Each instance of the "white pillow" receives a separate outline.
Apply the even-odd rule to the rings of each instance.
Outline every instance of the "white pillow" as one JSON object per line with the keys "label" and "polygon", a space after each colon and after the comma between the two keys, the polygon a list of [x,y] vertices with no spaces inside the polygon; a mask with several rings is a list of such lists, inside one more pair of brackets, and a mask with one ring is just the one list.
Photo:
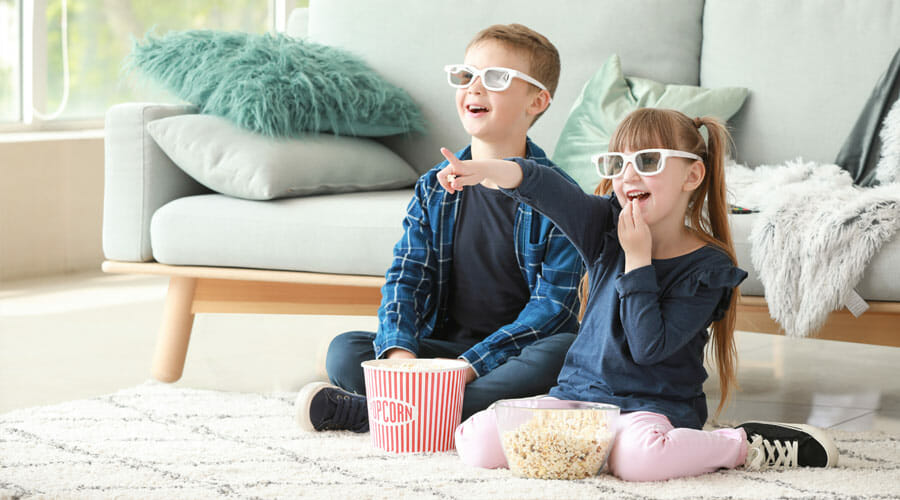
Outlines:
{"label": "white pillow", "polygon": [[413,185],[419,176],[405,161],[386,147],[372,139],[319,134],[297,139],[275,139],[242,129],[221,116],[189,114],[155,120],[147,124],[148,132],[175,164],[200,183],[217,192],[235,197],[257,200],[359,191],[396,189]]}
{"label": "white pillow", "polygon": [[880,133],[881,145],[880,157],[875,170],[875,179],[881,184],[900,182],[900,97],[894,103],[884,120]]}

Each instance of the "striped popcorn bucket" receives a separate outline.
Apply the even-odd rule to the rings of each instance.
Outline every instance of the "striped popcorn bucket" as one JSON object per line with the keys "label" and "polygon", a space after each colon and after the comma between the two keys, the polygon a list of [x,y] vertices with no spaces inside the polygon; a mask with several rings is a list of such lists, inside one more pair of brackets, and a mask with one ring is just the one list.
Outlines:
{"label": "striped popcorn bucket", "polygon": [[460,423],[465,382],[465,375],[468,364],[460,360],[436,359],[383,359],[363,362],[370,431],[374,447],[397,453],[432,452],[442,452],[454,449],[454,431]]}

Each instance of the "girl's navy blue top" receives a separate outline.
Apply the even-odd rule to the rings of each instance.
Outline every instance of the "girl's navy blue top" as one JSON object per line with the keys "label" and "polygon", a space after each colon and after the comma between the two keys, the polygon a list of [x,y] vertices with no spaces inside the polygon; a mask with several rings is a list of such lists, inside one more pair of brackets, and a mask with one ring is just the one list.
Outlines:
{"label": "girl's navy blue top", "polygon": [[572,242],[586,264],[589,282],[588,302],[578,335],[568,353],[557,383],[549,395],[562,399],[603,402],[617,405],[624,411],[649,411],[665,415],[675,427],[701,428],[707,419],[707,407],[702,385],[708,375],[703,365],[704,348],[709,337],[707,329],[712,322],[722,318],[728,307],[734,289],[748,274],[734,265],[726,253],[709,245],[684,255],[669,259],[654,259],[649,265],[624,273],[625,255],[617,238],[617,223],[621,208],[614,195],[598,196],[588,195],[553,171],[530,160],[514,158],[523,170],[523,180],[517,189],[503,191],[549,217]]}

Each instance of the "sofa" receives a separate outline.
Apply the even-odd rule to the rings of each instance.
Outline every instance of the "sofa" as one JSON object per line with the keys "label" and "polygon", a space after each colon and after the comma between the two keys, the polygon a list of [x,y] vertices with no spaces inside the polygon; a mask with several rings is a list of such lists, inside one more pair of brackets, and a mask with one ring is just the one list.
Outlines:
{"label": "sofa", "polygon": [[[734,134],[736,160],[749,165],[774,164],[798,157],[827,164],[833,161],[876,82],[900,44],[900,3],[894,0],[574,0],[555,2],[532,0],[467,0],[460,2],[422,2],[418,0],[311,0],[308,9],[296,9],[290,16],[288,34],[339,47],[359,55],[388,81],[405,89],[421,109],[428,125],[428,133],[393,136],[378,139],[421,174],[440,161],[439,147],[459,148],[469,142],[454,111],[453,90],[447,86],[441,67],[461,60],[468,40],[480,29],[494,23],[521,22],[548,36],[561,53],[562,75],[552,106],[531,131],[532,140],[551,153],[570,110],[585,82],[613,52],[621,57],[624,73],[663,82],[708,87],[743,86],[751,95],[729,124]],[[252,201],[213,193],[180,170],[146,132],[149,121],[197,111],[192,106],[150,103],[124,103],[107,112],[103,246],[106,272],[165,275],[170,279],[153,366],[154,378],[171,382],[181,377],[195,313],[264,313],[374,315],[378,309],[380,290],[413,188]],[[871,308],[858,318],[844,310],[832,312],[819,337],[900,347],[900,238],[894,238],[874,256],[857,290]],[[731,216],[739,263],[751,276],[743,283],[737,328],[778,334],[780,327],[769,317],[763,287],[751,265],[748,236],[754,214]],[[337,168],[363,168],[355,165],[333,165]]]}

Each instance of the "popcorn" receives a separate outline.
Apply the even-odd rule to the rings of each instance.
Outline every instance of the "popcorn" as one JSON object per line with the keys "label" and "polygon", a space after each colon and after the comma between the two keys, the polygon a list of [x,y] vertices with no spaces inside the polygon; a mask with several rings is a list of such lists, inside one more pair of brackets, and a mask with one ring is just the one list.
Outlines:
{"label": "popcorn", "polygon": [[517,475],[531,478],[552,479],[580,479],[596,475],[604,464],[614,440],[614,430],[610,428],[606,415],[598,411],[541,410],[535,412],[532,418],[515,429],[501,433],[501,440],[510,470]]}
{"label": "popcorn", "polygon": [[394,453],[443,452],[454,448],[454,431],[460,422],[466,374],[469,365],[466,361],[450,359],[382,359],[363,362],[370,430],[373,445],[377,448]]}
{"label": "popcorn", "polygon": [[461,360],[443,359],[434,359],[428,358],[422,359],[418,358],[416,359],[390,360],[394,362],[380,364],[380,367],[387,370],[396,371],[423,372],[441,371],[445,370],[458,369],[462,367],[467,367],[467,363]]}

